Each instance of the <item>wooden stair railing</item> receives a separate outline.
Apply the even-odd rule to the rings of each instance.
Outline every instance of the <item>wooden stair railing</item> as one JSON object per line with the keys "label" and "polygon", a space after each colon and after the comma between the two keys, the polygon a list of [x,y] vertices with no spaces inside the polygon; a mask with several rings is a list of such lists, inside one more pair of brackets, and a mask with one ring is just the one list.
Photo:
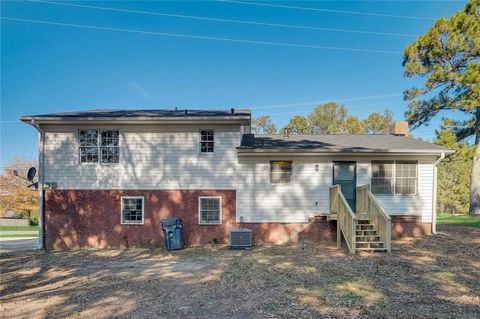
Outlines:
{"label": "wooden stair railing", "polygon": [[337,214],[337,246],[340,246],[341,240],[341,234],[343,234],[348,248],[350,253],[354,254],[356,251],[356,242],[355,244],[356,237],[357,219],[355,215],[348,204],[341,190],[341,186],[337,184],[331,187],[330,188],[330,214]]}
{"label": "wooden stair railing", "polygon": [[373,194],[371,193],[369,185],[363,185],[358,187],[357,188],[357,200],[356,204],[358,213],[366,213],[372,216],[372,219],[381,241],[385,244],[386,251],[391,253],[391,218],[385,211]]}

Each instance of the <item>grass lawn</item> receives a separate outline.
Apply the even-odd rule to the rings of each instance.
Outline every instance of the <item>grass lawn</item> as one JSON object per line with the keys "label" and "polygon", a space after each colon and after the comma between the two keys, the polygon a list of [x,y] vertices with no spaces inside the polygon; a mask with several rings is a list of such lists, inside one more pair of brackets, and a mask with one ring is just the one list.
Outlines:
{"label": "grass lawn", "polygon": [[19,233],[11,234],[7,234],[0,232],[0,238],[17,238],[21,237],[25,238],[29,237],[34,238],[38,237],[38,234],[23,234]]}
{"label": "grass lawn", "polygon": [[475,217],[467,215],[457,215],[443,214],[439,214],[437,218],[437,224],[440,225],[453,225],[480,228],[480,217]]}
{"label": "grass lawn", "polygon": [[442,233],[417,239],[406,239],[393,241],[391,254],[348,254],[345,248],[337,248],[334,243],[305,242],[297,245],[255,247],[250,251],[230,251],[224,246],[213,246],[169,252],[156,248],[133,248],[126,250],[89,250],[65,252],[21,252],[2,254],[0,261],[0,302],[4,318],[256,318],[423,318],[478,318],[480,310],[480,228],[442,225]]}
{"label": "grass lawn", "polygon": [[39,227],[38,225],[36,226],[0,226],[0,231],[38,231]]}

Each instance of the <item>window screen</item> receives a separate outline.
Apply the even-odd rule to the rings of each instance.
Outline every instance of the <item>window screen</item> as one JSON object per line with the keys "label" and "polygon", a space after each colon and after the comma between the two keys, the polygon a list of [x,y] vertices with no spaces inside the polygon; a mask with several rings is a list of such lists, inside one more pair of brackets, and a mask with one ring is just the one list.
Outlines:
{"label": "window screen", "polygon": [[212,130],[203,130],[201,131],[200,132],[200,148],[201,152],[214,152],[214,131]]}
{"label": "window screen", "polygon": [[270,178],[271,184],[287,184],[291,183],[292,173],[292,162],[290,161],[271,161],[270,164]]}
{"label": "window screen", "polygon": [[119,131],[101,131],[101,145],[100,149],[101,157],[101,163],[119,163],[120,152],[119,147]]}
{"label": "window screen", "polygon": [[98,131],[89,129],[90,130],[79,130],[79,145],[80,163],[98,163],[99,156],[98,143]]}
{"label": "window screen", "polygon": [[395,194],[402,195],[415,195],[417,192],[416,188],[417,186],[417,163],[410,161],[396,161],[395,166]]}
{"label": "window screen", "polygon": [[373,161],[372,164],[372,170],[371,189],[373,194],[393,194],[393,171],[394,161]]}
{"label": "window screen", "polygon": [[121,222],[125,224],[143,224],[144,214],[143,197],[122,197],[122,218]]}
{"label": "window screen", "polygon": [[200,224],[221,224],[221,209],[220,198],[201,197],[199,200],[199,214]]}

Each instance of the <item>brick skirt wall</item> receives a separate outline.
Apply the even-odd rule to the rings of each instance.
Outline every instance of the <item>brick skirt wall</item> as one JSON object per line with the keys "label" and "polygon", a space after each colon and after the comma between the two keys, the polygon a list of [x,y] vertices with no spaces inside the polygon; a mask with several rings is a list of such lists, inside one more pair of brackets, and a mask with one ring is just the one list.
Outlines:
{"label": "brick skirt wall", "polygon": [[[235,227],[236,195],[235,190],[107,190],[47,190],[45,198],[45,226],[46,248],[50,250],[57,250],[91,248],[122,248],[130,246],[163,246],[163,233],[160,223],[161,219],[172,217],[181,217],[184,223],[185,242],[190,245],[200,245],[212,242],[226,243],[230,229]],[[198,218],[198,196],[220,196],[222,200],[222,225],[199,225]],[[144,225],[121,225],[121,196],[144,196]]]}
{"label": "brick skirt wall", "polygon": [[[236,191],[232,190],[47,190],[45,196],[45,224],[46,250],[58,250],[92,248],[123,248],[131,246],[163,246],[163,234],[160,223],[161,218],[180,217],[184,222],[184,239],[187,245],[202,245],[210,243],[228,243],[230,229],[241,226],[236,223]],[[252,229],[253,239],[256,244],[281,244],[300,241],[305,239],[317,241],[334,241],[336,237],[336,221],[327,221],[326,217],[314,217],[307,223],[245,223],[243,227]],[[199,225],[198,212],[198,200],[199,196],[220,196],[222,200],[222,225]],[[431,224],[422,224],[420,217],[392,216],[392,237],[427,235],[431,233]],[[144,196],[144,225],[121,225],[121,196]]]}
{"label": "brick skirt wall", "polygon": [[392,230],[392,238],[407,237],[420,237],[426,235],[430,235],[432,232],[432,223],[422,223],[420,216],[391,216]]}

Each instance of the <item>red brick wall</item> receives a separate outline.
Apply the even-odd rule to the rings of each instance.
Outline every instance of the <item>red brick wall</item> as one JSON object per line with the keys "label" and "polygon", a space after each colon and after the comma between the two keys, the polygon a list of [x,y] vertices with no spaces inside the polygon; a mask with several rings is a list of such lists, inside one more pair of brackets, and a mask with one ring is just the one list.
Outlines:
{"label": "red brick wall", "polygon": [[326,217],[315,217],[308,223],[246,223],[242,227],[252,229],[252,233],[253,239],[256,244],[263,244],[267,243],[278,244],[284,244],[290,242],[297,242],[302,240],[325,241],[332,241],[336,239],[336,222],[330,222],[326,220]]}
{"label": "red brick wall", "polygon": [[[187,245],[202,245],[214,242],[219,243],[228,243],[230,229],[240,226],[235,223],[236,205],[236,191],[230,190],[47,190],[45,198],[45,223],[46,249],[57,250],[91,248],[121,248],[129,246],[163,246],[163,234],[159,220],[170,217],[181,217],[184,222],[184,238]],[[334,241],[336,237],[336,221],[328,222],[325,217],[315,217],[308,223],[246,223],[242,226],[253,230],[253,241],[257,244],[271,243],[282,244],[307,239],[317,241]],[[421,217],[399,216],[392,216],[392,237],[414,237],[431,234],[431,224],[421,223]],[[222,225],[198,225],[198,196],[222,196]],[[124,225],[120,224],[121,196],[145,196],[144,208],[145,212],[143,225]]]}
{"label": "red brick wall", "polygon": [[[228,243],[230,229],[240,226],[235,223],[236,205],[236,192],[231,190],[214,190],[208,191],[192,190],[46,190],[45,211],[46,248],[50,250],[57,250],[91,248],[121,248],[129,246],[163,246],[163,234],[159,220],[170,217],[181,217],[184,222],[184,238],[187,245],[201,245],[213,242],[222,243]],[[248,223],[243,226],[253,230],[253,239],[256,244],[272,243],[279,244],[307,239],[314,240],[335,240],[336,226],[334,222],[328,222],[325,217],[316,217],[309,223]],[[222,225],[199,225],[198,220],[198,196],[222,196]],[[145,212],[143,225],[121,225],[120,220],[121,215],[120,200],[121,196],[145,196],[144,207]]]}
{"label": "red brick wall", "polygon": [[[192,245],[206,244],[215,240],[221,243],[227,243],[230,229],[235,227],[236,197],[236,192],[231,190],[174,190],[170,191],[164,190],[47,190],[45,198],[45,220],[46,248],[56,250],[90,248],[117,248],[129,246],[163,246],[163,234],[160,223],[161,218],[178,217],[183,218],[185,239],[186,243]],[[222,196],[222,225],[198,225],[198,196]],[[144,196],[144,225],[122,225],[120,221],[121,215],[121,196]]]}
{"label": "red brick wall", "polygon": [[420,237],[426,235],[430,235],[432,232],[432,223],[422,223],[421,217],[417,216],[392,216],[391,224],[392,224],[392,238],[405,237]]}

